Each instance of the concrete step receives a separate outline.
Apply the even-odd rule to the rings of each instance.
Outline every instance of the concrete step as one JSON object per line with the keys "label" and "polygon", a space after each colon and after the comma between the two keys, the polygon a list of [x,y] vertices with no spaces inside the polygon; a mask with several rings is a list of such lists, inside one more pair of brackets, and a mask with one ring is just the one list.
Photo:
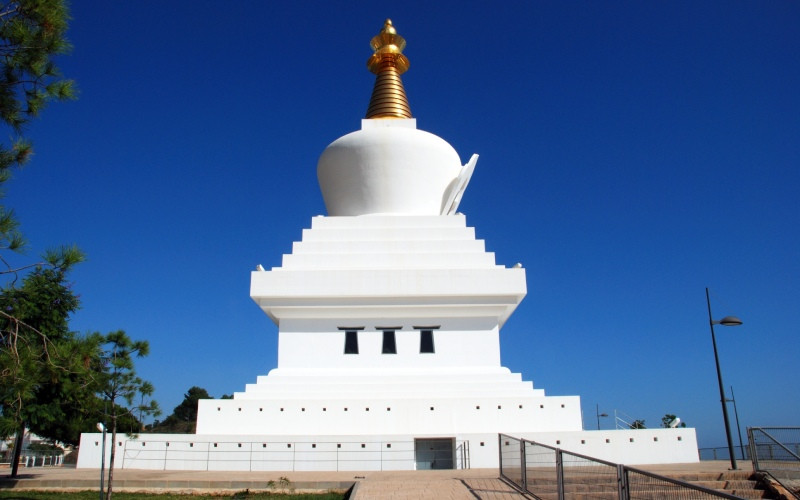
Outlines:
{"label": "concrete step", "polygon": [[[757,481],[750,479],[754,474],[746,471],[731,471],[729,472],[664,474],[669,478],[691,483],[695,485],[746,499],[772,498],[767,491],[758,488]],[[601,475],[587,471],[586,475],[575,471],[568,471],[565,478],[564,490],[568,498],[577,500],[585,498],[602,499],[617,499],[616,476]],[[557,497],[557,484],[553,474],[536,471],[529,471],[527,477],[529,490],[544,500]],[[659,498],[668,498],[670,491],[655,480],[651,480],[647,477],[632,475],[631,480],[631,490],[637,492],[636,499]]]}

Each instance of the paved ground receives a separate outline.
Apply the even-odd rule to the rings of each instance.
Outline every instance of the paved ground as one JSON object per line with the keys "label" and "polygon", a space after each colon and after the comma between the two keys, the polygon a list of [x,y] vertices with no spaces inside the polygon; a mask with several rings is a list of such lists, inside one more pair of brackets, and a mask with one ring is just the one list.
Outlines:
{"label": "paved ground", "polygon": [[[495,469],[446,470],[426,471],[342,472],[250,472],[158,471],[125,469],[115,471],[115,491],[136,491],[202,493],[230,493],[247,489],[280,489],[282,478],[287,478],[295,491],[308,491],[345,490],[357,482],[352,498],[357,500],[372,499],[474,499],[486,500],[511,499],[520,500],[526,498],[499,479],[499,471]],[[0,488],[78,490],[97,489],[99,484],[99,469],[49,468],[20,469],[20,478],[15,481],[10,478],[8,469],[0,469]],[[681,472],[725,472],[730,464],[724,461],[705,461],[694,464],[636,466],[642,469],[658,473]],[[742,464],[744,469],[750,464]]]}

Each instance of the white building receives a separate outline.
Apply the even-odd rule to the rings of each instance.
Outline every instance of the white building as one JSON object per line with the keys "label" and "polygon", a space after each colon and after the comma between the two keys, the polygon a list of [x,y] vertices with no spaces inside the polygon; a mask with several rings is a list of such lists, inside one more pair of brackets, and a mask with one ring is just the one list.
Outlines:
{"label": "white building", "polygon": [[[399,77],[409,66],[402,52],[405,42],[388,22],[371,43],[375,52],[367,65],[377,76],[369,109],[360,129],[334,141],[321,154],[317,174],[329,216],[316,216],[279,267],[252,272],[251,297],[279,327],[278,366],[229,400],[200,400],[196,435],[141,435],[136,439],[118,438],[118,466],[137,468],[260,470],[357,470],[492,467],[498,466],[498,432],[528,438],[583,454],[625,463],[691,462],[699,460],[694,429],[583,431],[579,396],[549,396],[500,364],[500,329],[527,293],[524,268],[500,266],[456,210],[478,159],[476,154],[462,167],[458,153],[440,137],[417,129]],[[84,434],[78,467],[98,467],[100,435]]]}

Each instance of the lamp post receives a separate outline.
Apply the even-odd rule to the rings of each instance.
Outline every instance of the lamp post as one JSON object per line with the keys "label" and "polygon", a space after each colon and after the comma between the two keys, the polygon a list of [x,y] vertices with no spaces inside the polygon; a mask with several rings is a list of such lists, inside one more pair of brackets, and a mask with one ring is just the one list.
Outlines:
{"label": "lamp post", "polygon": [[724,391],[724,387],[721,372],[714,330],[714,325],[719,324],[725,326],[738,326],[743,323],[739,318],[732,316],[727,316],[718,321],[713,320],[712,317],[708,288],[706,288],[706,293],[709,322],[715,359],[717,375],[724,421],[731,465],[731,470],[737,470],[737,464],[733,444],[727,408],[727,402]]}
{"label": "lamp post", "polygon": [[597,426],[597,430],[600,430],[600,417],[608,417],[608,413],[600,413],[599,410],[599,404],[596,404],[596,408]]}
{"label": "lamp post", "polygon": [[106,435],[107,431],[105,427],[102,423],[97,423],[96,426],[98,430],[102,432],[102,446],[101,457],[100,480],[100,500],[103,500],[104,494],[104,471],[105,459],[106,439]]}
{"label": "lamp post", "polygon": [[733,402],[736,423],[739,441],[741,453],[742,453],[742,459],[744,460],[747,458],[743,447],[741,431],[739,421],[737,406],[734,393],[732,385],[730,386],[731,394],[731,398],[727,401]]}

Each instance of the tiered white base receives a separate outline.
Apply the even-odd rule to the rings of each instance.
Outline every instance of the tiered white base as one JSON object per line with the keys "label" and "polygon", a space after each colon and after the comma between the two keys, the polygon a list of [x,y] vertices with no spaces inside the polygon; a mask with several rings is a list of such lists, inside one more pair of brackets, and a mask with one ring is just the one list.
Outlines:
{"label": "tiered white base", "polygon": [[[278,367],[228,400],[200,400],[196,435],[141,435],[135,440],[118,437],[118,466],[134,468],[224,470],[395,470],[434,467],[443,463],[434,448],[445,443],[446,464],[453,467],[498,467],[498,433],[528,438],[590,456],[630,464],[698,461],[694,429],[667,429],[619,431],[582,431],[580,400],[577,396],[549,396],[500,364],[499,331],[526,293],[525,270],[498,266],[461,215],[437,216],[376,216],[316,217],[279,268],[252,274],[251,296],[279,327]],[[98,434],[83,434],[78,467],[98,467],[100,443]],[[386,350],[385,338],[390,330],[394,348]],[[423,342],[423,330],[431,334],[430,347]],[[347,348],[348,334],[358,349]]]}

